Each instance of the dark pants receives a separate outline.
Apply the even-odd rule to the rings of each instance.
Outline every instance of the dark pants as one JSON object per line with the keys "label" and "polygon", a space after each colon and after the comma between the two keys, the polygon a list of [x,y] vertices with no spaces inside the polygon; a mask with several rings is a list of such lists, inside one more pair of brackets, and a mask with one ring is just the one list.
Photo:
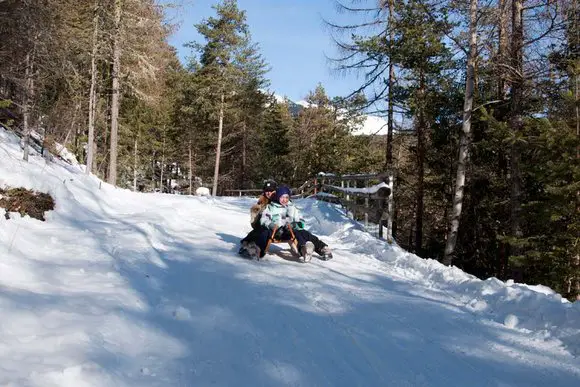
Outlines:
{"label": "dark pants", "polygon": [[[297,246],[299,251],[305,243],[309,241],[313,243],[317,254],[321,255],[321,250],[327,245],[307,230],[298,230],[292,229],[297,240]],[[272,232],[272,230],[263,227],[259,232],[258,238],[255,241],[260,248],[260,257],[265,256],[265,249]],[[287,228],[283,228],[276,236],[279,240],[287,241],[291,240],[291,236],[290,232]],[[248,236],[253,233],[254,229]]]}
{"label": "dark pants", "polygon": [[241,240],[241,243],[257,242],[260,236],[261,232],[261,228],[253,228],[248,234],[248,235]]}

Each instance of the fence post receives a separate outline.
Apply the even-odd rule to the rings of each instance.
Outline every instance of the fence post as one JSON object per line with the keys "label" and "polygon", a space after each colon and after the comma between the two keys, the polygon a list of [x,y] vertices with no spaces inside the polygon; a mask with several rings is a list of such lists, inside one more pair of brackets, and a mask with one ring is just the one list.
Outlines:
{"label": "fence post", "polygon": [[[350,188],[350,180],[347,180],[346,183],[346,188]],[[346,196],[346,200],[348,201],[350,200],[350,196],[347,192]]]}
{"label": "fence post", "polygon": [[393,243],[393,237],[392,233],[393,223],[394,195],[393,189],[394,187],[394,181],[393,172],[390,172],[388,178],[388,188],[390,189],[390,193],[387,200],[388,205],[387,212],[387,232],[386,239],[389,244]]}
{"label": "fence post", "polygon": [[369,198],[367,195],[365,198],[365,207],[364,220],[365,230],[368,230],[368,220],[369,202]]}
{"label": "fence post", "polygon": [[388,198],[391,192],[389,188],[383,187],[378,190],[377,195],[377,213],[379,220],[379,238],[383,239],[384,234],[383,229],[383,225],[388,217],[387,211],[388,205]]}

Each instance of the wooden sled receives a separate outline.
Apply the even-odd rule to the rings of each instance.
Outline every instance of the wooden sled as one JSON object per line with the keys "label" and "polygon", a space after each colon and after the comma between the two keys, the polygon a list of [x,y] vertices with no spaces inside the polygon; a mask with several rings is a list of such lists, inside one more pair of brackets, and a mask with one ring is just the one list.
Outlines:
{"label": "wooden sled", "polygon": [[280,243],[288,243],[290,247],[291,252],[294,257],[299,259],[302,262],[308,262],[310,259],[307,261],[302,258],[298,250],[298,242],[295,235],[292,227],[289,224],[287,227],[291,236],[291,238],[287,240],[286,239],[282,240],[275,237],[279,227],[276,226],[271,233],[265,248],[265,255],[269,252],[270,245],[273,243],[277,244]]}

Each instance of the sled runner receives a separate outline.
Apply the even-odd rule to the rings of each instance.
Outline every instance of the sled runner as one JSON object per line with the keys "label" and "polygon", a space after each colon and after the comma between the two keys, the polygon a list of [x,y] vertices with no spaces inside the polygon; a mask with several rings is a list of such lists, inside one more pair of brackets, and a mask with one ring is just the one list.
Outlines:
{"label": "sled runner", "polygon": [[300,262],[309,262],[311,259],[311,255],[304,257],[302,257],[298,250],[298,242],[291,226],[287,225],[285,230],[282,235],[278,235],[279,227],[276,226],[272,231],[272,232],[265,248],[265,254],[267,254],[272,243],[278,244],[279,243],[288,243],[290,247],[291,252],[294,257],[300,258]]}

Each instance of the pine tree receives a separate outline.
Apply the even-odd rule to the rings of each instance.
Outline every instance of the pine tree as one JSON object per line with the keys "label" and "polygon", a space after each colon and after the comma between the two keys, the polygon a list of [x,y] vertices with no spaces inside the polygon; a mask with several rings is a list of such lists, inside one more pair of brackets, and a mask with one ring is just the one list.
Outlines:
{"label": "pine tree", "polygon": [[196,26],[197,30],[207,41],[206,45],[194,44],[201,53],[200,66],[198,73],[202,90],[201,98],[205,100],[203,104],[212,117],[216,118],[218,122],[218,128],[212,194],[217,194],[225,109],[235,91],[231,86],[236,84],[236,79],[239,75],[239,70],[234,64],[235,54],[245,43],[248,30],[245,20],[245,12],[239,10],[235,0],[226,0],[213,7],[218,17],[211,17]]}
{"label": "pine tree", "polygon": [[265,179],[272,178],[279,182],[284,182],[288,183],[288,179],[293,167],[291,160],[288,156],[290,152],[290,145],[289,134],[292,127],[292,119],[289,112],[287,104],[272,101],[265,114],[263,125],[263,138],[261,144],[262,149],[261,156],[261,164],[262,166],[261,177]]}
{"label": "pine tree", "polygon": [[477,0],[470,0],[469,25],[470,42],[467,60],[466,79],[463,114],[462,129],[460,140],[459,152],[455,182],[453,201],[451,212],[449,232],[447,238],[443,262],[447,265],[451,265],[455,251],[455,247],[459,230],[459,223],[462,210],[467,169],[467,163],[471,145],[473,108],[474,99],[475,77],[475,68],[477,56],[477,12],[478,4]]}
{"label": "pine tree", "polygon": [[291,135],[291,150],[294,162],[294,169],[291,179],[295,184],[301,184],[306,180],[320,172],[335,173],[346,173],[354,156],[351,147],[350,134],[353,128],[361,123],[360,106],[364,101],[357,95],[349,99],[339,98],[329,98],[323,86],[319,83],[314,91],[310,92],[306,99],[308,106],[299,113]]}
{"label": "pine tree", "polygon": [[268,67],[258,50],[258,46],[251,42],[250,34],[248,33],[241,49],[237,53],[234,63],[239,71],[239,76],[236,97],[231,104],[234,111],[235,128],[230,139],[231,151],[229,156],[230,170],[239,177],[237,186],[241,188],[248,188],[251,181],[255,181],[260,175],[261,166],[258,162],[258,155],[260,151],[259,129],[262,124],[267,103],[268,97],[263,90],[269,86],[269,82],[265,77]]}
{"label": "pine tree", "polygon": [[[252,121],[251,111],[259,110],[265,101],[259,89],[266,84],[263,76],[265,72],[265,65],[256,48],[252,43],[246,20],[245,12],[238,9],[236,0],[226,0],[214,6],[216,17],[211,17],[195,26],[205,40],[205,44],[195,43],[189,44],[200,53],[199,65],[195,73],[197,87],[195,104],[207,119],[210,133],[215,133],[215,125],[210,123],[218,121],[217,130],[216,154],[214,166],[212,194],[217,194],[220,164],[224,155],[224,170],[228,180],[228,184],[232,185],[234,179],[233,175],[241,171],[233,168],[233,163],[227,164],[229,156],[234,157],[235,149],[239,148],[238,143],[242,144],[240,155],[244,158],[244,151],[247,155],[247,133]],[[241,137],[242,141],[227,145],[227,141],[239,140]],[[245,185],[246,173],[243,168],[242,179]],[[222,146],[225,152],[222,156]]]}
{"label": "pine tree", "polygon": [[409,0],[406,7],[400,11],[400,15],[396,23],[397,61],[403,69],[401,77],[406,83],[405,87],[408,98],[409,114],[414,120],[414,124],[417,141],[416,150],[417,175],[415,213],[415,237],[413,246],[414,252],[421,253],[423,240],[423,234],[425,183],[425,162],[427,142],[430,127],[435,118],[429,108],[430,94],[434,91],[439,90],[446,70],[452,68],[451,52],[444,42],[444,37],[451,27],[445,18],[434,19],[432,15],[426,12],[426,5],[417,0]]}

